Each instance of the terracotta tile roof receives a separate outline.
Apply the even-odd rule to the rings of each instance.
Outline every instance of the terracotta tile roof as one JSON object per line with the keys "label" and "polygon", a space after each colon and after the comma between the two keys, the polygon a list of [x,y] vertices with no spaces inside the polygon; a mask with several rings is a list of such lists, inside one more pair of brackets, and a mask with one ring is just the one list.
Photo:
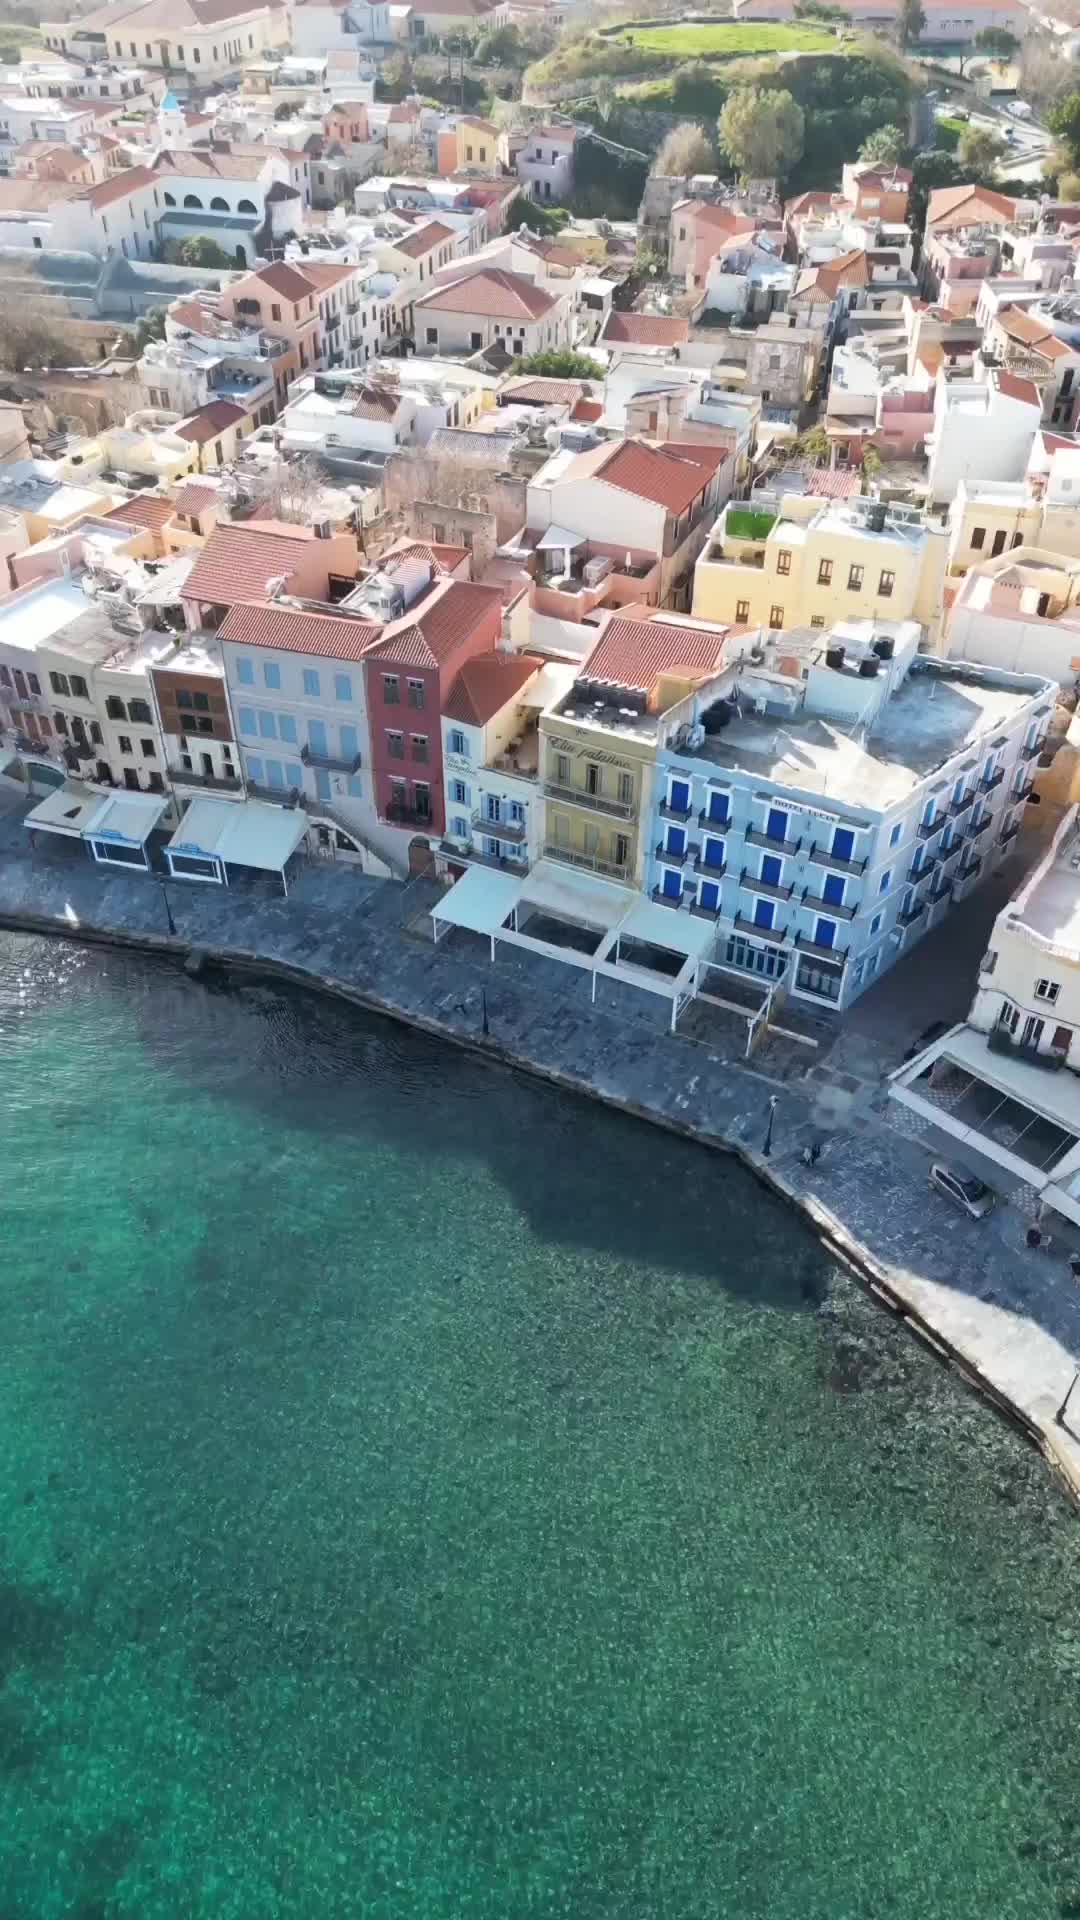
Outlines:
{"label": "terracotta tile roof", "polygon": [[389,391],[373,386],[363,386],[355,390],[347,411],[355,418],[386,422],[393,419],[400,404],[401,395],[395,391]]}
{"label": "terracotta tile roof", "polygon": [[1041,407],[1040,397],[1035,384],[1031,381],[1003,371],[998,371],[993,376],[995,385],[999,391],[1018,401],[1022,401],[1037,407]]}
{"label": "terracotta tile roof", "polygon": [[460,669],[442,703],[443,717],[471,725],[482,726],[507,704],[544,663],[540,656],[525,653],[511,654],[498,649],[475,656]]}
{"label": "terracotta tile roof", "polygon": [[678,445],[652,446],[644,442],[627,440],[617,444],[592,470],[592,477],[621,490],[651,501],[676,516],[682,513],[701,492],[726,456],[727,449],[717,447]]}
{"label": "terracotta tile roof", "polygon": [[[570,405],[583,398],[586,390],[586,382],[576,379],[562,379],[522,375],[509,381],[500,389],[499,401],[530,405]],[[601,370],[598,366],[598,378]]]}
{"label": "terracotta tile roof", "polygon": [[571,419],[576,422],[591,424],[603,416],[604,407],[602,402],[590,399],[582,398],[575,405],[572,410]]}
{"label": "terracotta tile roof", "polygon": [[303,267],[297,270],[316,291],[331,290],[354,276],[359,269],[358,263],[329,263],[312,261],[305,259]]}
{"label": "terracotta tile roof", "polygon": [[299,559],[298,547],[314,537],[310,530],[275,522],[247,522],[217,526],[198,555],[182,591],[182,597],[205,602],[231,605],[264,598],[269,581],[292,574]]}
{"label": "terracotta tile roof", "polygon": [[380,625],[363,619],[282,608],[264,602],[232,606],[219,630],[222,639],[284,651],[291,651],[349,661],[360,661],[383,631]]}
{"label": "terracotta tile roof", "polygon": [[689,337],[689,322],[686,318],[629,312],[612,311],[599,337],[598,345],[623,344],[653,346],[675,346],[687,342]]}
{"label": "terracotta tile roof", "polygon": [[108,511],[103,517],[134,524],[156,532],[174,517],[175,503],[168,497],[156,494],[145,493],[133,497]]}
{"label": "terracotta tile roof", "polygon": [[47,214],[54,205],[64,201],[84,198],[86,190],[73,183],[64,183],[34,174],[0,178],[0,212],[36,213]]}
{"label": "terracotta tile roof", "polygon": [[950,225],[962,226],[980,221],[988,215],[1005,221],[1015,217],[1016,202],[1012,197],[973,184],[935,189],[929,196],[926,222],[928,230]]}
{"label": "terracotta tile roof", "polygon": [[579,677],[652,693],[663,674],[685,672],[692,677],[705,677],[720,668],[729,627],[706,629],[658,620],[615,616],[609,621],[600,640],[582,664]]}
{"label": "terracotta tile roof", "polygon": [[840,467],[833,469],[815,469],[806,476],[806,492],[811,496],[829,498],[846,498],[861,493],[861,474],[856,470]]}
{"label": "terracotta tile roof", "polygon": [[267,147],[261,157],[257,154],[203,147],[197,147],[178,152],[164,151],[157,158],[156,173],[167,176],[253,180],[261,173],[275,150]]}
{"label": "terracotta tile roof", "polygon": [[913,180],[913,172],[898,165],[884,168],[868,162],[854,167],[854,178],[860,187],[877,185],[886,190],[897,190],[910,187]]}
{"label": "terracotta tile roof", "polygon": [[300,270],[283,262],[278,262],[258,270],[253,276],[286,299],[294,303],[312,295],[315,289],[313,284]]}
{"label": "terracotta tile roof", "polygon": [[418,258],[437,246],[454,237],[454,231],[437,220],[433,220],[416,227],[413,232],[402,237],[393,243],[398,251],[410,258]]}
{"label": "terracotta tile roof", "polygon": [[176,513],[192,516],[196,516],[210,507],[219,507],[222,503],[222,497],[218,489],[193,482],[188,482],[179,489],[174,504]]}
{"label": "terracotta tile roof", "polygon": [[556,304],[555,299],[525,277],[501,269],[478,268],[433,289],[414,301],[414,309],[452,312],[519,321],[533,321],[544,318]]}
{"label": "terracotta tile roof", "polygon": [[1026,346],[1044,358],[1055,359],[1068,356],[1070,349],[1041,321],[1021,308],[1006,307],[997,314],[997,323],[1008,336]]}
{"label": "terracotta tile roof", "polygon": [[417,558],[428,562],[436,575],[451,573],[465,560],[470,558],[471,550],[465,547],[444,543],[429,543],[404,540],[385,551],[380,557],[380,566],[384,567],[392,561]]}
{"label": "terracotta tile roof", "polygon": [[405,618],[386,629],[381,640],[371,649],[373,657],[397,661],[404,665],[436,667],[453,652],[483,618],[490,617],[493,607],[501,609],[501,596],[498,588],[457,580],[444,581]]}
{"label": "terracotta tile roof", "polygon": [[135,192],[155,186],[157,178],[155,171],[145,166],[137,166],[125,170],[83,190],[78,197],[96,210],[103,208]]}
{"label": "terracotta tile roof", "polygon": [[201,445],[209,441],[249,416],[245,409],[231,402],[219,400],[197,410],[186,419],[171,429],[178,436]]}

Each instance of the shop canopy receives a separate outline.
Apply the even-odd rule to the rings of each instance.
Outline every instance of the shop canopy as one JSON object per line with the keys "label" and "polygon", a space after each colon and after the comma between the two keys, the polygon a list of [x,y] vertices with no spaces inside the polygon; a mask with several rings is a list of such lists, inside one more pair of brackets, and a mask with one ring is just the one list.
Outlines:
{"label": "shop canopy", "polygon": [[41,830],[85,841],[94,860],[104,864],[148,866],[145,843],[169,805],[166,795],[123,790],[105,793],[81,782],[69,781],[54,790],[25,816],[25,825],[32,830]]}
{"label": "shop canopy", "polygon": [[193,800],[164,852],[171,871],[175,876],[228,884],[227,867],[233,865],[280,873],[286,893],[285,867],[308,831],[308,815],[302,810],[252,800],[237,802],[206,797]]}

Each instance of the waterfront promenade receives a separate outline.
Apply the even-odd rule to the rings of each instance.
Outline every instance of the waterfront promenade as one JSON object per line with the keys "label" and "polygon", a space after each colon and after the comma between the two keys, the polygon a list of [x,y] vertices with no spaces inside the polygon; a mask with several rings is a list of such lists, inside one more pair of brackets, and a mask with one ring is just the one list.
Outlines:
{"label": "waterfront promenade", "polygon": [[[505,948],[492,966],[486,943],[458,933],[437,947],[424,936],[425,908],[437,895],[432,883],[370,882],[347,868],[307,863],[283,899],[265,891],[170,882],[167,896],[176,931],[170,935],[165,898],[154,877],[101,869],[65,842],[31,846],[22,822],[24,798],[7,792],[0,811],[0,925],[131,942],[161,951],[198,951],[312,983],[714,1145],[730,1148],[804,1212],[817,1232],[898,1310],[1019,1416],[1080,1492],[1080,1386],[1073,1397],[1068,1432],[1055,1421],[1080,1358],[1080,1294],[1063,1259],[1026,1249],[1022,1214],[1003,1206],[992,1224],[971,1222],[927,1190],[925,1153],[887,1124],[883,1098],[836,1102],[814,1073],[773,1077],[768,1048],[757,1062],[743,1063],[734,1022],[729,1043],[666,1030],[667,1003],[627,986],[599,982],[593,1007],[586,972]],[[804,1165],[802,1151],[811,1140],[825,1142],[817,1164]],[[701,1160],[701,1178],[723,1177],[723,1161]],[[771,1155],[763,1152],[774,1100]]]}

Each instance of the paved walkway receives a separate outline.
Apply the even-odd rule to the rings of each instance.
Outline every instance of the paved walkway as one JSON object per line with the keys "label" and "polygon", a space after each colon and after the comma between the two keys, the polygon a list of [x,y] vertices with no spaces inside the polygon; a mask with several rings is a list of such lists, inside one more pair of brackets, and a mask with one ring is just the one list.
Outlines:
{"label": "paved walkway", "polygon": [[[990,1223],[972,1223],[926,1187],[926,1154],[885,1122],[883,1097],[866,1082],[846,1113],[830,1104],[827,1066],[796,1082],[775,1080],[740,1059],[741,1030],[733,1023],[731,1048],[667,1033],[668,1002],[620,983],[599,982],[593,1007],[585,971],[505,947],[491,966],[487,943],[457,931],[437,947],[426,936],[426,907],[436,895],[431,883],[370,882],[348,868],[308,863],[282,899],[272,878],[228,889],[171,881],[167,891],[179,947],[283,966],[438,1033],[472,1044],[715,1144],[734,1146],[759,1175],[802,1206],[827,1241],[861,1268],[1039,1431],[1080,1489],[1080,1387],[1075,1397],[1075,1440],[1053,1422],[1080,1357],[1080,1294],[1063,1261],[1025,1248],[1022,1216],[1005,1206]],[[98,868],[77,845],[41,836],[33,849],[22,823],[23,797],[0,794],[0,924],[37,924],[171,946],[163,891],[151,876]],[[911,992],[902,975],[913,965],[932,978],[927,943],[894,971],[898,993]],[[831,1124],[823,1156],[814,1168],[802,1164],[802,1148]],[[762,1157],[771,1096],[776,1102],[772,1156]],[[484,992],[491,1036],[481,1036]]]}

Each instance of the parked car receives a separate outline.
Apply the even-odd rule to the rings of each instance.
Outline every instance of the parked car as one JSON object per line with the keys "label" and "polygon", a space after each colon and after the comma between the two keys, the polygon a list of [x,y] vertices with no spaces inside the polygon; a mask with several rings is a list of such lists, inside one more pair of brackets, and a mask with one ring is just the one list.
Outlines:
{"label": "parked car", "polygon": [[986,1184],[965,1170],[954,1168],[943,1162],[934,1162],[930,1168],[929,1184],[974,1219],[984,1218],[992,1209],[995,1203],[995,1194]]}
{"label": "parked car", "polygon": [[1007,104],[1006,111],[1013,116],[1020,119],[1028,119],[1032,117],[1032,108],[1028,102],[1017,100]]}

